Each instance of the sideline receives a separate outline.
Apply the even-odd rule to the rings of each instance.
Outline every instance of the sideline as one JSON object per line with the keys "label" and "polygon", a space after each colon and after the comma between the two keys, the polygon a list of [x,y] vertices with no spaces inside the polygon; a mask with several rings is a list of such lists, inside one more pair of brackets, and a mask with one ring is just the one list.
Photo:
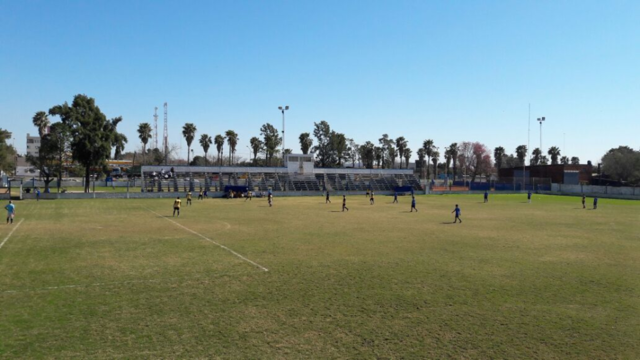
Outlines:
{"label": "sideline", "polygon": [[25,219],[21,219],[19,223],[13,228],[4,240],[0,244],[0,249],[2,248],[7,241],[11,236],[16,229],[21,225],[24,220]]}
{"label": "sideline", "polygon": [[270,271],[265,267],[245,257],[231,249],[217,242],[212,240],[207,237],[188,228],[179,223],[175,222],[175,221],[156,212],[152,210],[147,208],[147,210],[159,216],[188,231],[210,242],[231,253],[237,257],[253,265],[266,272]]}

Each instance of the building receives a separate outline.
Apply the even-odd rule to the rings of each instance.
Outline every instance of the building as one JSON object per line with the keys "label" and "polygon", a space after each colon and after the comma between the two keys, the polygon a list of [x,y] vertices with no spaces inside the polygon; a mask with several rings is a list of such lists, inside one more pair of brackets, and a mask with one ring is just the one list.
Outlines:
{"label": "building", "polygon": [[559,164],[555,165],[542,165],[528,166],[524,167],[524,176],[522,167],[510,168],[503,168],[499,169],[499,179],[520,178],[536,178],[551,179],[551,183],[564,184],[571,184],[590,183],[592,176],[593,166],[589,165],[568,165]]}
{"label": "building", "polygon": [[41,140],[39,136],[30,136],[30,134],[27,134],[26,149],[26,154],[29,155],[34,156],[38,156],[41,142]]}

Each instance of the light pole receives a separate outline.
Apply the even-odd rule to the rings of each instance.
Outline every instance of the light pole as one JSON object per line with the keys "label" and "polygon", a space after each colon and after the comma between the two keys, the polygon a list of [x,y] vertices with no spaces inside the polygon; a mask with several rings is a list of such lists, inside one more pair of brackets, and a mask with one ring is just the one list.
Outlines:
{"label": "light pole", "polygon": [[283,120],[282,132],[283,136],[282,137],[282,148],[283,163],[284,165],[284,160],[285,140],[285,111],[290,109],[288,105],[283,107],[281,106],[278,107],[282,114],[282,122]]}
{"label": "light pole", "polygon": [[545,117],[542,117],[537,119],[537,120],[540,124],[540,150],[541,154],[543,153],[542,144],[542,124],[545,120]]}

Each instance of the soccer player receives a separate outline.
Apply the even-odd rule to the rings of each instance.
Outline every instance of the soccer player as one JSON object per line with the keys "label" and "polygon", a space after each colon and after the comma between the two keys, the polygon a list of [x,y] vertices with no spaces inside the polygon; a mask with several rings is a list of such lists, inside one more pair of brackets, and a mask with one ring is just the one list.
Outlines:
{"label": "soccer player", "polygon": [[488,201],[488,199],[489,195],[487,190],[485,190],[484,195],[484,203],[487,203]]}
{"label": "soccer player", "polygon": [[252,192],[249,190],[247,193],[247,199],[246,197],[245,201],[250,200],[251,202],[252,198]]}
{"label": "soccer player", "polygon": [[415,197],[412,196],[411,209],[412,210],[409,212],[413,212],[414,208],[417,213],[418,211],[416,207],[416,202]]}
{"label": "soccer player", "polygon": [[326,199],[325,204],[328,203],[330,204],[331,202],[330,198],[330,194],[328,190],[326,192]]}
{"label": "soccer player", "polygon": [[532,194],[531,190],[529,190],[527,195],[528,199],[528,203],[531,203],[531,198]]}
{"label": "soccer player", "polygon": [[366,195],[364,196],[369,197],[370,195],[370,191],[368,188],[366,191]]}
{"label": "soccer player", "polygon": [[204,194],[204,198],[208,198],[208,194],[207,190],[205,190],[203,196]]}
{"label": "soccer player", "polygon": [[202,200],[204,199],[204,195],[203,190],[200,190],[198,197],[198,200]]}
{"label": "soccer player", "polygon": [[374,193],[372,190],[370,198],[370,205],[374,205]]}
{"label": "soccer player", "polygon": [[36,195],[37,201],[39,201],[41,193],[40,192],[39,188],[36,188]]}
{"label": "soccer player", "polygon": [[462,222],[462,221],[460,217],[460,209],[457,203],[455,206],[455,209],[451,212],[454,213],[455,211],[455,216],[454,223],[455,223],[459,220],[461,224]]}
{"label": "soccer player", "polygon": [[593,204],[593,208],[594,210],[597,209],[598,203],[598,197],[596,196],[594,196]]}
{"label": "soccer player", "polygon": [[189,191],[186,196],[187,201],[187,205],[192,205],[192,193]]}
{"label": "soccer player", "polygon": [[398,194],[396,191],[394,194],[394,198],[393,203],[398,203]]}
{"label": "soccer player", "polygon": [[273,201],[273,195],[270,193],[269,192],[268,199],[269,207],[272,207]]}
{"label": "soccer player", "polygon": [[7,224],[11,223],[12,224],[13,223],[16,212],[15,210],[15,206],[12,202],[11,200],[10,200],[8,205],[4,206],[7,211]]}
{"label": "soccer player", "polygon": [[181,202],[180,197],[177,197],[174,202],[173,209],[173,216],[175,217],[177,211],[178,218],[180,214]]}
{"label": "soccer player", "polygon": [[586,209],[586,197],[583,193],[582,199],[582,203],[583,209]]}
{"label": "soccer player", "polygon": [[345,208],[348,212],[349,210],[346,205],[346,195],[343,195],[342,213],[343,212],[345,211]]}

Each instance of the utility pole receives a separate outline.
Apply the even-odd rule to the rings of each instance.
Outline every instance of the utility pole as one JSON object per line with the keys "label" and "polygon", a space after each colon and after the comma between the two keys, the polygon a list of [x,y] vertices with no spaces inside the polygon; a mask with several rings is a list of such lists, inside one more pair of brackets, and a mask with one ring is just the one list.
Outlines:
{"label": "utility pole", "polygon": [[157,107],[155,107],[154,112],[154,132],[155,146],[156,150],[158,147],[158,122]]}
{"label": "utility pole", "polygon": [[168,165],[168,146],[169,148],[168,141],[168,104],[166,101],[164,104],[164,128],[163,141],[163,145],[165,160],[165,165]]}
{"label": "utility pole", "polygon": [[542,147],[542,124],[545,120],[545,117],[542,117],[537,119],[537,120],[540,124],[540,150],[541,154],[544,154]]}
{"label": "utility pole", "polygon": [[283,164],[284,166],[284,162],[285,142],[285,111],[288,110],[289,110],[289,106],[284,106],[286,107],[279,106],[278,108],[282,113],[282,119],[283,123],[282,130],[282,150]]}

